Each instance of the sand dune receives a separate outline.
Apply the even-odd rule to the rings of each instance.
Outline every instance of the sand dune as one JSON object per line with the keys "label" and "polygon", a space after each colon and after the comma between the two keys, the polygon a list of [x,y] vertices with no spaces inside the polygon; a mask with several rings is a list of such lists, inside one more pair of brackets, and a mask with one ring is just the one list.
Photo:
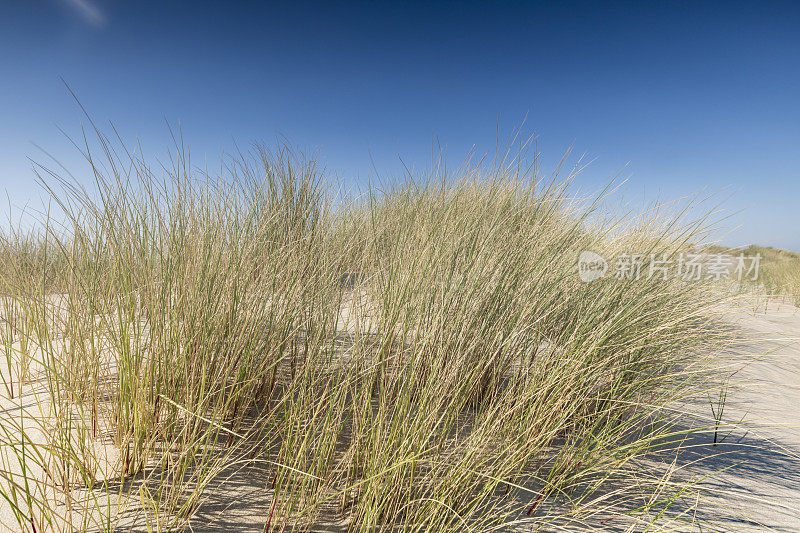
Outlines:
{"label": "sand dune", "polygon": [[[689,531],[732,531],[761,530],[790,532],[800,530],[800,308],[773,303],[764,311],[744,306],[728,311],[727,320],[737,329],[740,340],[724,357],[731,376],[717,446],[710,446],[713,432],[705,431],[694,435],[684,446],[678,464],[683,474],[696,477],[709,476],[698,485],[701,490],[693,516],[704,526],[687,525]],[[219,477],[191,525],[198,531],[261,530],[270,495],[263,487],[264,471],[256,467],[246,471],[232,471]],[[19,441],[22,427],[33,445],[42,445],[47,441],[45,433],[55,422],[50,415],[47,387],[33,364],[29,382],[16,390],[13,400],[5,390],[0,399],[0,416],[3,432],[0,454],[2,470],[16,479],[21,479],[19,448],[7,445]],[[97,477],[109,476],[118,465],[119,453],[112,444],[97,442],[97,446],[106,462],[98,466]],[[0,505],[0,530],[15,531],[15,521],[10,503],[4,500]],[[696,403],[693,407],[693,425],[709,425],[709,404]],[[132,527],[143,520],[134,502],[121,524]],[[74,508],[72,522],[76,524],[97,522],[102,516],[85,517],[79,508]],[[31,483],[47,475],[41,467],[25,472]],[[345,313],[339,327],[346,331],[356,327]],[[19,375],[8,376],[5,368],[4,381],[19,383]],[[329,531],[340,529],[345,525],[330,524]],[[609,523],[608,530],[626,527]],[[44,491],[40,497],[54,496]],[[519,529],[526,531],[524,522]]]}

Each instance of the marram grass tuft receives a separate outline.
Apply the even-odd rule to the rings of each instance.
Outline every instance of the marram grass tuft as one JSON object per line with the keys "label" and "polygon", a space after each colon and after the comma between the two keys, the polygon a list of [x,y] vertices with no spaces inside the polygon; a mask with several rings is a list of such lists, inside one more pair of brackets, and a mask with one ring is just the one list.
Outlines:
{"label": "marram grass tuft", "polygon": [[40,166],[39,176],[50,195],[50,212],[31,233],[9,228],[0,249],[4,402],[35,398],[12,416],[7,408],[0,434],[0,487],[16,529],[28,531],[175,530],[213,520],[209,506],[227,511],[247,496],[250,525],[257,530],[533,531],[578,524],[579,529],[670,527],[689,519],[677,502],[690,486],[669,476],[649,476],[639,462],[680,442],[675,405],[705,386],[710,353],[726,339],[716,317],[724,295],[709,285],[657,277],[582,283],[577,274],[577,256],[585,249],[610,257],[625,252],[676,254],[701,238],[705,222],[651,214],[634,223],[614,215],[609,197],[573,198],[570,176],[543,178],[517,157],[419,176],[354,198],[340,193],[315,162],[282,143],[271,151],[259,145],[226,166],[226,174],[213,179],[193,172],[186,150],[178,146],[168,167],[151,169],[142,156],[98,134],[95,144],[84,149],[94,182],[89,188]]}

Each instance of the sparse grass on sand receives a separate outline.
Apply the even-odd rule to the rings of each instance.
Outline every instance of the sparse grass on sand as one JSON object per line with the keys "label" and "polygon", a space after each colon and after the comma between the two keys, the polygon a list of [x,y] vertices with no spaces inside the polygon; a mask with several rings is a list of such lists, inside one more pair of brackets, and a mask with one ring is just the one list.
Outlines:
{"label": "sparse grass on sand", "polygon": [[794,305],[800,306],[800,253],[785,250],[777,248],[754,245],[735,249],[716,245],[707,247],[710,253],[743,254],[748,257],[761,256],[759,277],[757,281],[764,289],[768,297],[774,298],[779,297],[786,298]]}
{"label": "sparse grass on sand", "polygon": [[575,265],[579,252],[675,254],[702,238],[704,220],[688,224],[657,210],[634,221],[613,216],[605,196],[578,200],[568,194],[572,176],[545,178],[516,151],[447,174],[443,168],[355,198],[339,195],[314,162],[282,145],[272,152],[259,147],[229,163],[225,175],[214,179],[196,174],[181,146],[165,169],[150,169],[142,156],[98,134],[98,141],[84,148],[96,181],[89,190],[41,166],[40,179],[51,193],[50,212],[33,231],[11,230],[1,240],[2,343],[7,361],[2,392],[8,407],[22,395],[37,401],[5,412],[0,439],[0,490],[11,510],[12,528],[29,531],[110,530],[132,526],[154,531],[180,529],[196,518],[211,494],[238,495],[224,481],[241,469],[256,469],[262,501],[251,509],[263,531],[305,530],[314,527],[416,531],[481,531],[579,524],[581,528],[671,526],[693,520],[680,503],[691,484],[645,470],[640,461],[680,445],[676,405],[705,386],[710,354],[726,337],[716,318],[723,295],[706,284],[657,277],[580,283]]}

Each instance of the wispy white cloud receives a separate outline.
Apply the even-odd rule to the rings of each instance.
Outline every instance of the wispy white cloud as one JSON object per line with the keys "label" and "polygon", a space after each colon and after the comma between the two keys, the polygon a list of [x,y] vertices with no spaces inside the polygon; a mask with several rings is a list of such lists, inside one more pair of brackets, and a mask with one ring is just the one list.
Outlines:
{"label": "wispy white cloud", "polygon": [[91,0],[63,0],[66,4],[76,11],[86,22],[95,27],[100,28],[106,27],[107,19],[103,13],[97,8]]}

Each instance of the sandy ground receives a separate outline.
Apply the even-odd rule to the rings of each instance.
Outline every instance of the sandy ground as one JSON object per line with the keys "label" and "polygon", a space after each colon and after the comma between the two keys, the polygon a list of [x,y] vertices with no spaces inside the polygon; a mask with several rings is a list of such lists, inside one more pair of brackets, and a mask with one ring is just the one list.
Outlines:
{"label": "sandy ground", "polygon": [[[58,431],[56,427],[58,419],[52,411],[52,404],[46,381],[42,379],[40,365],[32,362],[29,369],[30,379],[20,385],[20,380],[12,367],[10,374],[7,365],[0,369],[0,447],[0,482],[5,490],[0,501],[0,531],[19,531],[19,526],[15,514],[15,507],[27,515],[41,516],[43,505],[35,500],[50,502],[50,507],[56,509],[61,518],[55,521],[61,525],[71,523],[76,530],[86,529],[87,525],[95,523],[108,513],[85,513],[81,506],[88,504],[77,494],[72,508],[65,508],[59,494],[53,490],[53,482],[41,483],[41,480],[57,478],[63,471],[45,451],[46,446],[59,446],[57,435],[69,435],[78,440],[76,431]],[[90,441],[91,453],[97,460],[93,474],[94,478],[99,481],[114,474],[103,469],[112,470],[119,460],[119,451],[111,442]],[[26,501],[23,486],[27,481],[32,488],[34,503]],[[47,529],[36,523],[37,530]],[[12,382],[14,389],[12,398],[10,386]],[[96,505],[90,502],[89,506],[96,509]]]}
{"label": "sandy ground", "polygon": [[754,313],[752,309],[742,308],[732,313],[730,321],[738,327],[744,342],[732,349],[730,354],[730,367],[733,373],[722,419],[722,423],[737,424],[736,428],[721,428],[720,435],[731,433],[716,447],[700,447],[686,456],[685,461],[699,459],[698,470],[716,474],[702,485],[713,510],[701,518],[707,523],[700,531],[743,531],[758,530],[800,532],[800,308],[772,303],[766,310]]}
{"label": "sandy ground", "polygon": [[[698,433],[685,447],[678,464],[682,472],[696,478],[710,476],[698,483],[699,493],[695,523],[678,529],[689,531],[775,531],[800,532],[800,308],[773,303],[757,312],[749,305],[734,309],[727,320],[738,329],[742,341],[724,355],[732,375],[719,435],[723,441],[716,446],[710,446],[713,432]],[[220,486],[214,490],[191,524],[193,531],[261,531],[268,511],[264,480],[268,478],[267,469],[244,472],[234,471],[220,477]],[[10,478],[22,481],[17,448],[6,444],[14,441],[22,423],[33,442],[44,443],[49,414],[40,406],[48,404],[42,384],[16,389],[14,399],[9,399],[7,390],[0,388],[0,472],[4,472],[5,482]],[[17,531],[12,507],[7,501],[0,501],[0,531]],[[710,424],[710,406],[694,405],[695,427]],[[28,478],[41,478],[43,470],[34,468]],[[345,529],[332,524],[324,529],[330,531]],[[76,511],[73,523],[79,524],[80,512]],[[523,524],[519,531],[528,531]]]}

